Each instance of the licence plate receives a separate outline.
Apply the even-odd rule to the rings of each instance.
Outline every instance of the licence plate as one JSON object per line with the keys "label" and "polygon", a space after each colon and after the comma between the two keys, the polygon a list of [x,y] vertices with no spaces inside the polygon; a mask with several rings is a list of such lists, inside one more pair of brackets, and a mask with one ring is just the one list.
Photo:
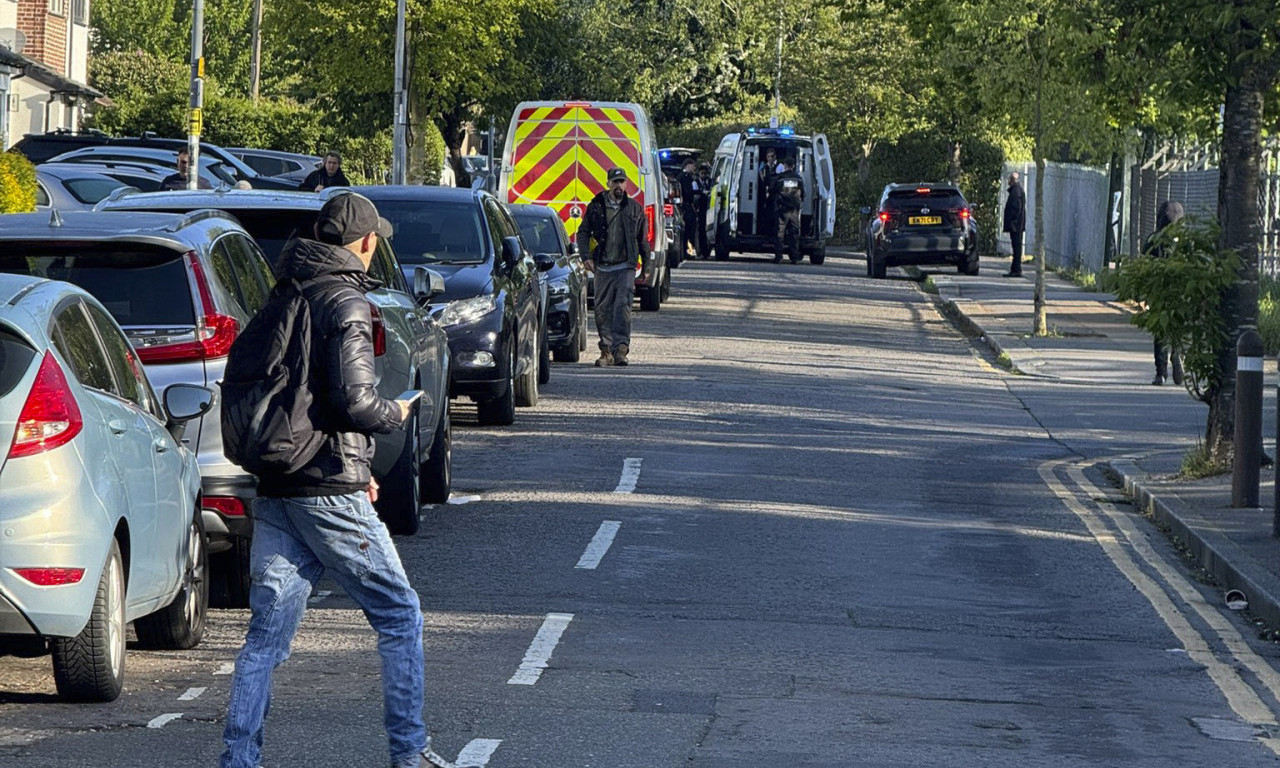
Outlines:
{"label": "licence plate", "polygon": [[908,218],[908,225],[940,225],[942,222],[942,216],[912,216]]}

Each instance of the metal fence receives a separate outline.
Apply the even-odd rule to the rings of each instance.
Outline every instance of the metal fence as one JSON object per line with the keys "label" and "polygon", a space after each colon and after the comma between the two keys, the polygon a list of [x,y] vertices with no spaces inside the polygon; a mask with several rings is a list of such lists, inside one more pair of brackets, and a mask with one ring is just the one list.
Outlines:
{"label": "metal fence", "polygon": [[[1219,172],[1213,148],[1177,149],[1165,146],[1150,159],[1130,166],[1124,192],[1109,200],[1109,182],[1105,168],[1055,163],[1046,164],[1044,213],[1046,262],[1051,267],[1097,272],[1105,266],[1106,226],[1112,226],[1119,250],[1126,254],[1140,253],[1146,238],[1155,230],[1158,206],[1168,199],[1182,203],[1187,215],[1213,219],[1217,216]],[[1280,278],[1280,145],[1265,152],[1259,199],[1264,238],[1259,267],[1262,273]],[[1023,174],[1028,210],[1025,250],[1031,254],[1035,235],[1034,208],[1036,167],[1032,164],[1006,164],[1005,175],[1016,170]],[[997,248],[1002,255],[1010,253],[1008,235],[1000,234]],[[1007,194],[1001,190],[1001,207]]]}

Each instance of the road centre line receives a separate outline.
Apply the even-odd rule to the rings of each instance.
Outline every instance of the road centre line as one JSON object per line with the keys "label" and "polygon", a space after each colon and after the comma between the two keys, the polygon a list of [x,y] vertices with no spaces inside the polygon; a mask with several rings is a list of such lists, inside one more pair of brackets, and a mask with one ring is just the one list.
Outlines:
{"label": "road centre line", "polygon": [[548,663],[563,633],[574,617],[574,614],[550,613],[546,617],[527,651],[517,671],[507,682],[511,685],[535,685]]}
{"label": "road centre line", "polygon": [[213,673],[215,676],[230,675],[234,673],[235,666],[234,662],[227,662],[220,665],[218,669]]}
{"label": "road centre line", "polygon": [[455,764],[459,768],[484,768],[501,742],[497,739],[474,739],[466,745],[459,754]]}
{"label": "road centre line", "polygon": [[613,492],[616,493],[627,494],[631,493],[635,490],[641,471],[642,458],[626,458],[624,462],[622,474],[618,485]]}
{"label": "road centre line", "polygon": [[202,695],[207,689],[204,687],[194,687],[189,689],[177,698],[180,701],[190,701],[195,699]]}
{"label": "road centre line", "polygon": [[183,713],[167,713],[159,716],[148,722],[146,727],[150,729],[158,729],[162,728],[168,723],[174,720],[179,719],[183,716]]}
{"label": "road centre line", "polygon": [[[1277,726],[1275,716],[1261,698],[1240,676],[1236,669],[1218,658],[1206,640],[1193,627],[1161,585],[1144,571],[1097,514],[1080,502],[1057,476],[1055,471],[1073,460],[1048,460],[1038,467],[1040,477],[1065,506],[1081,520],[1113,564],[1147,600],[1185,649],[1189,657],[1204,667],[1211,679],[1222,693],[1231,709],[1245,722],[1255,726]],[[1259,741],[1274,753],[1280,756],[1280,739],[1259,736]]]}
{"label": "road centre line", "polygon": [[621,525],[621,522],[608,520],[603,522],[576,565],[575,569],[596,569],[609,549]]}

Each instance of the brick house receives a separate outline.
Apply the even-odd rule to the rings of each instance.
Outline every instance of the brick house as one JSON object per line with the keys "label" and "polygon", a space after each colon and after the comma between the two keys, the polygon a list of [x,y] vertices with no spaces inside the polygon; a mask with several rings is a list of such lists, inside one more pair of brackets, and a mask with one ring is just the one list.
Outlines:
{"label": "brick house", "polygon": [[0,150],[7,148],[27,133],[79,129],[85,106],[103,95],[86,85],[89,48],[89,0],[0,0]]}

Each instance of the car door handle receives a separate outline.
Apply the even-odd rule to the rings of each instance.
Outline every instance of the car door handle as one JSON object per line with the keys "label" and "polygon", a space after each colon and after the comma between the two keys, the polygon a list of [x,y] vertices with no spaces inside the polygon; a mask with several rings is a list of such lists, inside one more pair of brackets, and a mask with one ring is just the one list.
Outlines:
{"label": "car door handle", "polygon": [[108,426],[113,435],[121,435],[128,431],[128,427],[124,421],[117,419],[108,420]]}
{"label": "car door handle", "polygon": [[157,438],[153,439],[153,446],[156,453],[162,454],[168,451],[169,447],[167,441],[163,438]]}

